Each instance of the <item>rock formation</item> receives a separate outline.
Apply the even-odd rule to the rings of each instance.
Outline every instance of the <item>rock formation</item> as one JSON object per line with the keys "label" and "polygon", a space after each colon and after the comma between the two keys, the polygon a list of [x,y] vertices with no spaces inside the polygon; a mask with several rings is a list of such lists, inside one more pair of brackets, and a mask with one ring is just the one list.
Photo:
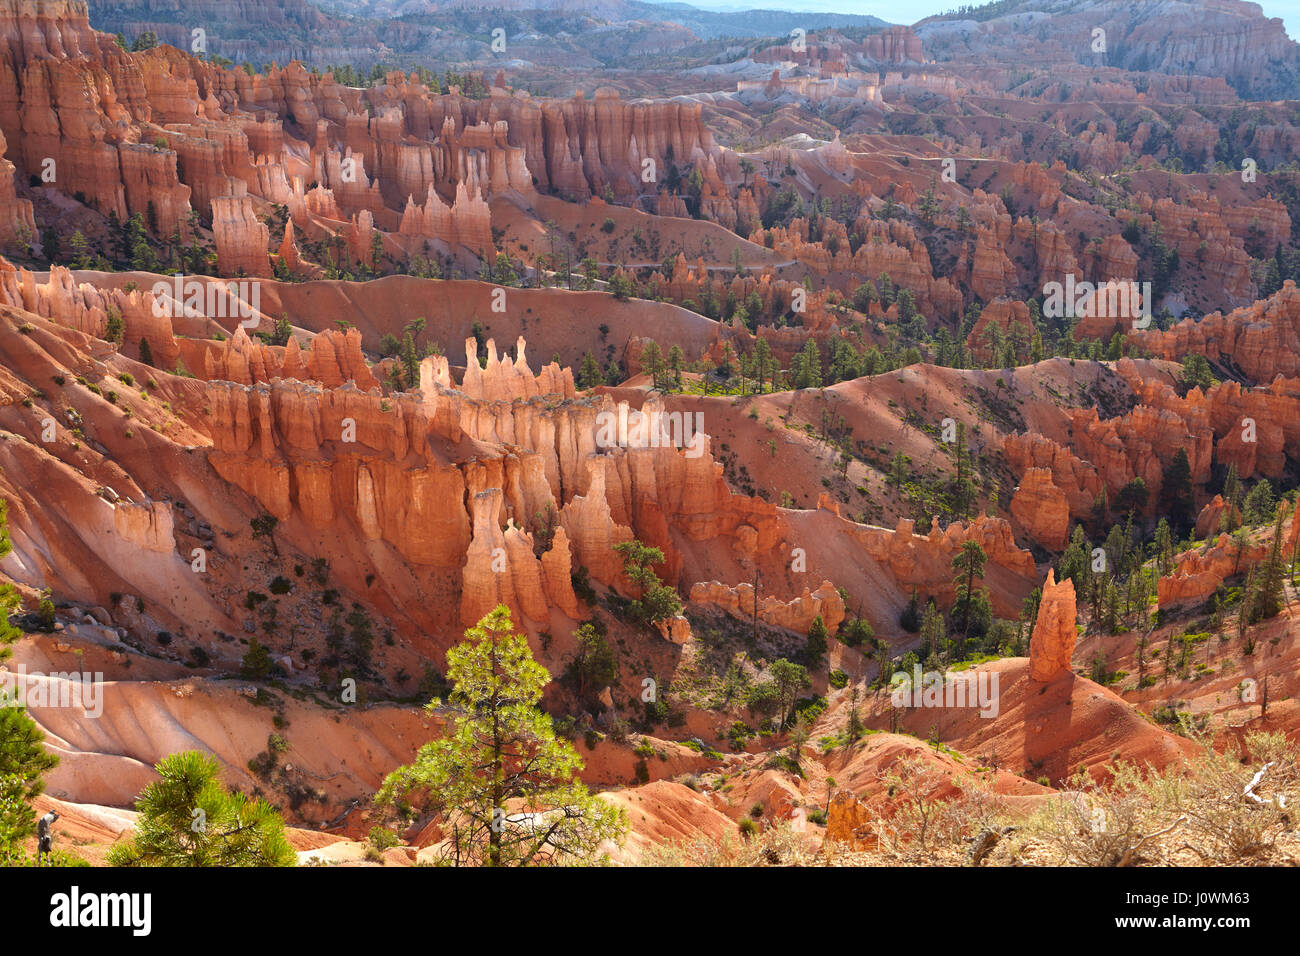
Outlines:
{"label": "rock formation", "polygon": [[1047,682],[1070,672],[1072,656],[1077,635],[1076,626],[1076,599],[1073,581],[1068,579],[1059,584],[1055,582],[1053,570],[1049,569],[1047,578],[1043,586],[1038,612],[1030,642],[1030,678],[1036,681]]}
{"label": "rock formation", "polygon": [[[832,582],[825,581],[814,591],[805,588],[802,595],[789,601],[768,595],[759,602],[758,618],[765,623],[806,634],[816,617],[820,616],[830,633],[834,634],[845,617],[844,602]],[[730,615],[740,620],[752,620],[754,615],[754,586],[746,582],[730,587],[715,581],[694,583],[690,591],[690,603],[720,607]]]}
{"label": "rock formation", "polygon": [[1300,291],[1291,280],[1285,280],[1282,289],[1271,297],[1225,315],[1216,311],[1200,319],[1187,318],[1165,331],[1151,330],[1134,333],[1133,338],[1142,347],[1150,350],[1159,357],[1178,361],[1190,354],[1201,355],[1216,363],[1227,360],[1255,382],[1268,383],[1279,374],[1292,377],[1300,375]]}
{"label": "rock formation", "polygon": [[1157,581],[1157,597],[1160,608],[1198,603],[1207,599],[1227,578],[1246,571],[1265,557],[1268,551],[1266,544],[1249,542],[1242,548],[1235,539],[1227,534],[1220,534],[1204,549],[1192,549],[1176,556],[1172,574],[1161,576]]}
{"label": "rock formation", "polygon": [[[7,246],[17,241],[31,242],[37,238],[36,228],[31,201],[16,198],[14,186],[15,166],[7,160],[0,158],[0,244]],[[6,152],[8,147],[2,132],[0,132],[0,157]]]}
{"label": "rock formation", "polygon": [[213,233],[216,244],[219,270],[226,275],[271,276],[271,271],[268,253],[269,231],[256,217],[250,196],[245,195],[215,197],[212,201],[213,215]]}
{"label": "rock formation", "polygon": [[1011,514],[1030,538],[1050,551],[1061,551],[1068,541],[1070,509],[1065,493],[1056,487],[1052,480],[1052,472],[1046,468],[1028,468],[1025,473],[1011,500]]}

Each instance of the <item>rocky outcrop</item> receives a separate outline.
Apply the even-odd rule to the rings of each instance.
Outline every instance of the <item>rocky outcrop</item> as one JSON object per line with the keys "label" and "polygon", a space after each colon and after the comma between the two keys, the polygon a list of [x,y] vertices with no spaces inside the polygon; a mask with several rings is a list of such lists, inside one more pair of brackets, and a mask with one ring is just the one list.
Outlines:
{"label": "rocky outcrop", "polygon": [[1300,291],[1291,280],[1286,280],[1281,290],[1270,297],[1224,315],[1217,311],[1199,319],[1186,318],[1166,331],[1150,330],[1133,333],[1132,338],[1143,348],[1148,349],[1158,357],[1176,361],[1192,354],[1202,355],[1214,363],[1229,362],[1252,380],[1260,383],[1271,382],[1276,375],[1300,376]]}
{"label": "rocky outcrop", "polygon": [[990,230],[982,227],[977,230],[975,245],[968,264],[965,260],[965,247],[956,269],[968,268],[969,272],[969,285],[972,292],[983,301],[991,301],[1006,294],[1017,282],[1017,274],[1014,266],[1004,251],[1004,243]]}
{"label": "rocky outcrop", "polygon": [[791,44],[770,46],[754,52],[752,58],[758,63],[795,63],[826,71],[836,63],[842,71],[844,62],[857,59],[893,64],[925,62],[920,38],[907,26],[888,26],[879,32],[866,35],[857,43],[839,38],[816,40],[810,36],[797,51]]}
{"label": "rocky outcrop", "polygon": [[[513,361],[503,354],[498,357],[495,340],[489,339],[486,344],[487,356],[486,365],[480,366],[478,355],[478,343],[473,337],[465,340],[465,372],[461,390],[470,398],[485,401],[507,401],[522,400],[542,395],[554,395],[572,399],[576,393],[571,369],[562,369],[555,363],[547,364],[537,376],[531,372],[526,359],[526,343],[522,336],[516,341],[516,355]],[[445,382],[449,380],[448,361],[443,357],[434,356],[430,363],[429,374],[431,379]]]}
{"label": "rocky outcrop", "polygon": [[251,198],[246,195],[232,195],[213,198],[212,203],[213,212],[212,227],[217,251],[218,269],[224,275],[240,275],[268,277],[272,274],[268,252],[269,230],[255,215]]}
{"label": "rocky outcrop", "polygon": [[1157,579],[1157,597],[1160,608],[1198,603],[1207,599],[1227,578],[1243,573],[1266,556],[1268,547],[1261,543],[1247,542],[1244,547],[1228,534],[1219,534],[1216,540],[1205,548],[1186,551],[1176,557],[1174,572]]}
{"label": "rocky outcrop", "polygon": [[401,218],[398,231],[401,236],[416,238],[437,238],[451,243],[463,245],[483,254],[492,249],[490,213],[486,203],[475,189],[473,193],[463,182],[457,187],[453,202],[449,205],[442,200],[433,186],[429,186],[422,205],[417,205],[413,197],[409,197]]}
{"label": "rocky outcrop", "polygon": [[1229,507],[1220,493],[1216,494],[1213,499],[1204,506],[1198,515],[1195,526],[1195,532],[1198,537],[1207,539],[1216,536],[1221,532],[1231,532],[1242,523],[1239,509],[1234,506],[1228,515]]}
{"label": "rocky outcrop", "polygon": [[534,536],[515,526],[513,519],[508,520],[503,530],[500,522],[503,494],[500,488],[488,488],[471,498],[472,531],[462,575],[461,600],[461,622],[471,626],[500,603],[514,609],[516,621],[522,618],[541,624],[549,621],[549,607],[556,606],[576,618],[578,607],[570,579],[558,574],[570,564],[568,541],[561,528],[551,548],[540,559],[534,555]]}
{"label": "rocky outcrop", "polygon": [[955,521],[942,529],[934,518],[927,535],[916,534],[913,519],[900,518],[895,529],[861,525],[840,518],[844,534],[851,538],[894,584],[904,602],[913,590],[922,601],[931,597],[946,607],[955,599],[951,562],[967,540],[978,542],[987,557],[985,582],[997,581],[999,586],[991,588],[991,597],[998,614],[1013,615],[1025,591],[1023,584],[1038,579],[1033,554],[1016,545],[1010,523],[1001,518],[981,516],[968,522]]}
{"label": "rocky outcrop", "polygon": [[695,164],[720,153],[702,120],[702,104],[685,102],[627,103],[613,90],[601,87],[590,100],[579,93],[570,100],[532,104],[512,98],[491,104],[508,123],[510,144],[523,146],[529,171],[538,179],[538,189],[552,188],[568,198],[579,200],[602,194],[607,185],[617,198],[630,198],[641,192],[642,159],[653,158],[660,169],[666,169],[670,155],[675,162]]}
{"label": "rocky outcrop", "polygon": [[1012,497],[1010,508],[1012,515],[1028,537],[1050,551],[1062,551],[1068,540],[1070,509],[1065,493],[1056,487],[1052,480],[1052,472],[1046,468],[1028,468]]}
{"label": "rocky outcrop", "polygon": [[580,564],[586,567],[594,579],[610,587],[628,587],[623,575],[623,561],[613,548],[616,544],[634,539],[631,529],[614,521],[606,495],[604,462],[592,457],[588,464],[589,485],[585,494],[574,496],[560,512],[561,524],[570,540],[576,544],[576,555]]}
{"label": "rocky outcrop", "polygon": [[29,200],[16,198],[14,183],[15,165],[2,157],[9,147],[0,131],[0,245],[8,246],[16,242],[33,242],[37,237],[32,204]]}
{"label": "rocky outcrop", "polygon": [[841,789],[835,791],[829,802],[824,841],[828,844],[836,844],[853,851],[874,851],[880,843],[872,828],[877,819],[877,815],[865,800],[860,800],[851,790]]}
{"label": "rocky outcrop", "polygon": [[[1009,464],[1023,475],[1033,468],[1045,469],[1050,473],[1053,485],[1066,497],[1071,517],[1082,518],[1090,514],[1093,503],[1101,492],[1103,483],[1094,464],[1082,459],[1055,441],[1042,435],[1028,432],[1009,434],[1004,441],[1003,450]],[[1120,478],[1116,477],[1105,482],[1107,487]]]}
{"label": "rocky outcrop", "polygon": [[151,502],[140,504],[119,500],[113,507],[113,517],[116,533],[131,545],[148,551],[169,554],[175,551],[173,532],[173,517],[170,505],[163,502]]}
{"label": "rocky outcrop", "polygon": [[[191,367],[207,380],[221,380],[246,385],[282,378],[316,382],[332,389],[350,381],[365,391],[379,384],[370,369],[361,350],[361,333],[355,329],[341,330],[331,329],[313,336],[309,349],[303,350],[294,336],[285,347],[265,345],[260,339],[250,337],[240,324],[229,339],[221,343],[197,342],[202,352]],[[189,358],[195,354],[194,340],[186,339],[184,345]]]}
{"label": "rocky outcrop", "polygon": [[1076,626],[1076,597],[1073,581],[1068,579],[1059,584],[1055,582],[1053,570],[1049,569],[1047,578],[1043,586],[1038,612],[1030,642],[1030,679],[1044,683],[1070,672],[1072,656],[1077,635]]}
{"label": "rocky outcrop", "polygon": [[1002,354],[993,355],[993,343],[1011,342],[1016,344],[1016,356],[1019,361],[1027,360],[1034,331],[1030,320],[1028,307],[1025,303],[1001,297],[996,299],[983,308],[966,341],[967,347],[982,365],[1002,360]]}
{"label": "rocky outcrop", "polygon": [[[879,276],[887,273],[895,285],[913,291],[918,309],[922,314],[949,316],[959,313],[963,304],[963,294],[948,277],[935,277],[928,249],[909,224],[899,219],[884,221],[863,216],[854,225],[854,231],[865,239],[854,252],[842,225],[830,223],[830,234],[815,242],[810,241],[809,220],[803,217],[794,218],[786,228],[776,226],[750,234],[751,241],[768,245],[781,257],[795,259],[829,280],[837,275]],[[981,257],[983,288],[997,296],[1014,278],[1014,268],[998,259],[990,237],[985,238],[985,251],[991,258]],[[970,266],[961,259],[953,274],[967,274]],[[831,234],[836,237],[836,243],[826,244]]]}
{"label": "rocky outcrop", "polygon": [[[820,616],[830,633],[834,634],[845,617],[844,601],[830,581],[824,581],[814,592],[805,587],[802,595],[787,602],[769,595],[763,597],[758,604],[758,619],[768,624],[807,634],[815,618]],[[733,587],[715,581],[694,583],[690,591],[691,604],[717,606],[739,620],[753,621],[755,610],[754,589],[752,584],[743,582]]]}

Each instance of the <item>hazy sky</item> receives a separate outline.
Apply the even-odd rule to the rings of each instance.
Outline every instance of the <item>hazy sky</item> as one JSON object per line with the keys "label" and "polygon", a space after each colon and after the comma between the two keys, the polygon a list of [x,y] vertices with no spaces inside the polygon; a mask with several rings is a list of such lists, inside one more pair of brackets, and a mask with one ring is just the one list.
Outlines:
{"label": "hazy sky", "polygon": [[[912,23],[927,16],[953,9],[965,3],[982,3],[984,0],[753,0],[747,3],[740,0],[685,0],[696,6],[716,9],[721,8],[741,9],[766,7],[773,9],[853,13],[873,15],[893,23]],[[1293,39],[1300,39],[1300,0],[1254,0],[1261,5],[1266,16],[1281,18],[1286,25],[1288,35]]]}

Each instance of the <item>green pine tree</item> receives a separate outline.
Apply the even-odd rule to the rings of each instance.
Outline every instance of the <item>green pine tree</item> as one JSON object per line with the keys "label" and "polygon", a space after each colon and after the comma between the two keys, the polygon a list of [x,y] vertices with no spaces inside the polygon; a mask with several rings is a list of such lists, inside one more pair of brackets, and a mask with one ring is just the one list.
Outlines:
{"label": "green pine tree", "polygon": [[[0,810],[5,819],[0,824],[10,841],[20,841],[35,831],[35,817],[30,803],[45,790],[43,775],[58,765],[59,757],[43,748],[44,734],[25,710],[0,692],[0,800],[4,805]],[[0,838],[0,852],[10,853],[11,847],[5,847]]]}
{"label": "green pine tree", "polygon": [[135,801],[139,815],[131,841],[112,847],[107,860],[113,866],[209,867],[295,866],[297,856],[285,837],[283,819],[268,802],[227,791],[218,780],[220,766],[215,757],[195,750],[169,755],[154,767],[162,779],[148,785]]}
{"label": "green pine tree", "polygon": [[1258,578],[1257,592],[1252,608],[1252,614],[1254,621],[1278,616],[1285,602],[1285,579],[1287,562],[1282,550],[1282,527],[1285,509],[1279,508],[1275,517],[1273,535],[1269,553],[1262,565]]}
{"label": "green pine tree", "polygon": [[[0,587],[0,661],[4,661],[12,655],[11,645],[23,636],[23,632],[9,623],[8,618],[20,609],[22,601],[21,593],[12,585],[3,583]],[[0,559],[12,552],[12,543],[8,528],[7,517],[8,502],[4,499],[0,499]]]}
{"label": "green pine tree", "polygon": [[809,665],[816,667],[821,663],[828,649],[828,630],[820,614],[815,617],[810,626],[805,647],[805,654]]}
{"label": "green pine tree", "polygon": [[466,639],[447,652],[447,675],[453,686],[449,701],[453,711],[445,735],[421,747],[414,762],[389,774],[375,799],[381,811],[420,809],[440,816],[444,840],[439,846],[439,862],[448,865],[525,866],[592,861],[604,840],[618,840],[626,828],[623,811],[590,795],[578,778],[583,763],[572,746],[556,737],[551,718],[537,707],[550,676],[533,658],[526,638],[517,634],[508,609],[501,604],[466,632]]}

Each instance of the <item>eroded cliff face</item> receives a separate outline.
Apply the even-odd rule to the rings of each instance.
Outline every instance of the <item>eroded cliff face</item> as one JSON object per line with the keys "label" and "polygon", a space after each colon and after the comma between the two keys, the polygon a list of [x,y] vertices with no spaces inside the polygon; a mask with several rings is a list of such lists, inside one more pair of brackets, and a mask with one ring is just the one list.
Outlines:
{"label": "eroded cliff face", "polygon": [[[745,615],[744,585],[680,579],[684,551],[722,547],[732,561],[781,559],[801,534],[777,507],[731,492],[702,432],[685,445],[637,439],[638,413],[609,396],[576,395],[570,372],[552,365],[535,374],[528,366],[522,340],[513,359],[499,354],[490,340],[483,368],[472,338],[466,342],[466,374],[458,386],[443,355],[424,359],[419,390],[386,395],[349,384],[325,388],[278,378],[245,386],[218,380],[207,384],[213,468],[284,523],[300,517],[318,531],[347,527],[366,540],[386,541],[411,565],[460,573],[460,618],[470,624],[498,602],[504,602],[541,627],[555,608],[571,616],[577,606],[568,574],[583,566],[592,580],[634,596],[615,545],[635,537],[664,551],[661,574],[696,600]],[[1019,578],[1034,575],[1033,557],[1015,546],[1005,520],[982,518],[917,537],[907,522],[894,531],[838,520],[863,559],[880,563],[904,590],[914,586],[945,601],[951,599],[951,560],[966,539],[979,540],[992,564]],[[759,616],[772,624],[804,632],[819,613],[832,631],[845,617],[844,603],[830,582],[789,594],[779,580],[766,589]],[[667,413],[653,395],[638,412],[648,422]]]}
{"label": "eroded cliff face", "polygon": [[[843,600],[832,583],[826,580],[815,590],[804,589],[803,594],[789,601],[767,595],[758,602],[757,618],[765,623],[807,634],[815,619],[820,616],[829,633],[834,634],[846,615]],[[717,606],[739,620],[753,620],[755,613],[754,586],[747,582],[741,582],[733,588],[715,581],[697,583],[692,586],[689,597],[692,604]]]}
{"label": "eroded cliff face", "polygon": [[890,26],[878,33],[868,35],[860,42],[845,41],[830,43],[805,42],[797,51],[790,43],[766,47],[753,53],[753,60],[762,63],[793,63],[826,70],[843,70],[847,61],[862,59],[896,64],[924,61],[921,39],[908,26]]}
{"label": "eroded cliff face", "polygon": [[1193,549],[1182,553],[1176,557],[1172,574],[1161,576],[1157,582],[1157,595],[1159,607],[1166,608],[1175,605],[1195,605],[1208,599],[1226,579],[1247,570],[1265,557],[1268,550],[1265,545],[1248,542],[1243,546],[1226,534],[1220,534],[1203,549]]}
{"label": "eroded cliff face", "polygon": [[1047,468],[1028,468],[1013,495],[1010,508],[1013,518],[1024,528],[1027,535],[1049,550],[1058,551],[1064,548],[1068,539],[1070,512],[1068,500],[1064,492],[1053,483],[1051,470]]}
{"label": "eroded cliff face", "polygon": [[[31,201],[16,197],[14,186],[15,166],[7,160],[0,158],[0,242],[0,246],[8,247],[16,241],[29,243],[36,238],[36,228]],[[7,151],[7,145],[1,132],[0,135],[0,157]]]}
{"label": "eroded cliff face", "polygon": [[[1249,386],[1229,379],[1203,390],[1197,386],[1181,397],[1167,378],[1147,364],[1124,358],[1113,366],[1134,404],[1131,411],[1105,418],[1096,407],[1066,409],[1069,447],[1047,435],[1031,432],[1013,432],[1000,437],[1005,460],[1022,479],[1011,500],[1011,512],[1022,534],[1051,551],[1063,548],[1069,520],[1086,520],[1102,492],[1112,503],[1127,484],[1140,477],[1147,489],[1146,514],[1156,514],[1165,471],[1180,450],[1187,452],[1193,486],[1205,486],[1214,466],[1233,467],[1245,478],[1282,480],[1287,470],[1288,451],[1300,440],[1300,380],[1279,375],[1267,385]],[[1208,502],[1196,525],[1205,535],[1217,533],[1224,504]],[[1235,363],[1232,354],[1224,352],[1221,358]]]}
{"label": "eroded cliff face", "polygon": [[[395,71],[374,89],[349,89],[296,63],[263,74],[216,67],[167,46],[131,54],[89,28],[83,3],[30,4],[9,0],[0,7],[0,34],[9,55],[0,58],[0,128],[22,176],[53,171],[45,183],[120,221],[138,213],[159,236],[189,232],[191,210],[211,227],[223,275],[270,276],[265,218],[274,203],[286,206],[295,225],[309,234],[345,235],[355,264],[373,267],[369,230],[381,230],[391,253],[428,257],[430,248],[493,255],[490,198],[502,194],[528,200],[540,190],[581,201],[611,191],[620,202],[635,202],[646,166],[665,176],[673,163],[698,165],[707,173],[709,209],[727,224],[759,218],[753,196],[736,199],[720,177],[719,163],[733,180],[738,172],[736,156],[724,156],[701,121],[701,105],[681,102],[627,103],[609,88],[566,100],[540,101],[495,87],[490,97],[477,101],[452,93],[435,95],[414,78]],[[27,219],[23,205],[7,204],[4,171],[0,170],[0,227],[14,233]]]}
{"label": "eroded cliff face", "polygon": [[1282,289],[1269,298],[1225,314],[1216,311],[1199,319],[1187,318],[1166,331],[1152,330],[1132,332],[1133,339],[1159,357],[1177,361],[1190,354],[1202,355],[1216,364],[1226,358],[1254,382],[1269,383],[1278,375],[1294,377],[1300,374],[1300,291],[1291,280],[1286,280]]}

